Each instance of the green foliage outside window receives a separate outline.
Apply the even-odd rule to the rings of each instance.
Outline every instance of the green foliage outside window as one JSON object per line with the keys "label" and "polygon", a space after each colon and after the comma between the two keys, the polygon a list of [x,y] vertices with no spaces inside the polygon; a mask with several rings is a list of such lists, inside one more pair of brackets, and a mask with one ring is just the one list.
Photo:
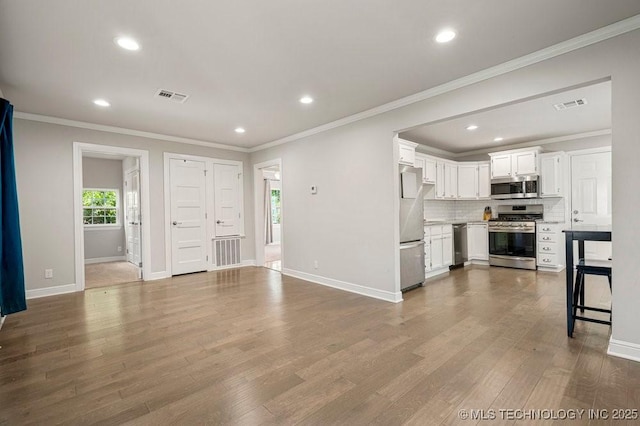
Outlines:
{"label": "green foliage outside window", "polygon": [[272,224],[280,224],[281,219],[280,190],[278,189],[271,189],[271,197],[272,219]]}
{"label": "green foliage outside window", "polygon": [[118,200],[118,195],[116,190],[83,190],[83,223],[86,225],[113,225],[117,224]]}

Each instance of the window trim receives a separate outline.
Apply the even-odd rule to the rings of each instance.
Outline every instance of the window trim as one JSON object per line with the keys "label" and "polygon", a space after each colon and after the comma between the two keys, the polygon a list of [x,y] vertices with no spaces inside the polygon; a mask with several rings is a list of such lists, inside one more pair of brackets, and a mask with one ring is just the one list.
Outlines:
{"label": "window trim", "polygon": [[[82,187],[82,195],[86,191],[90,191],[115,192],[116,196],[116,208],[115,206],[116,216],[116,223],[112,224],[86,224],[82,224],[85,231],[111,230],[118,229],[122,229],[121,214],[121,209],[120,190],[116,188],[104,188]],[[82,211],[86,208],[98,209],[101,206],[89,207],[85,206],[81,202]],[[114,209],[113,207],[107,207],[107,209]],[[84,218],[84,213],[82,217]]]}

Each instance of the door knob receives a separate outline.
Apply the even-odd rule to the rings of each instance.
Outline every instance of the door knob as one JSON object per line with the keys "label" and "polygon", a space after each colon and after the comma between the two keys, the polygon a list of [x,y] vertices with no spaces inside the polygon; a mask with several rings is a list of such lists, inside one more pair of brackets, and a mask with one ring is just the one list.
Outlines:
{"label": "door knob", "polygon": [[225,222],[224,221],[218,220],[217,219],[216,224],[220,224]]}
{"label": "door knob", "polygon": [[574,210],[573,213],[573,214],[577,214],[580,212],[578,210]]}
{"label": "door knob", "polygon": [[576,218],[574,218],[573,221],[576,222],[582,222],[585,220],[580,220]]}
{"label": "door knob", "polygon": [[173,221],[172,223],[174,226],[178,224],[178,222],[177,221]]}

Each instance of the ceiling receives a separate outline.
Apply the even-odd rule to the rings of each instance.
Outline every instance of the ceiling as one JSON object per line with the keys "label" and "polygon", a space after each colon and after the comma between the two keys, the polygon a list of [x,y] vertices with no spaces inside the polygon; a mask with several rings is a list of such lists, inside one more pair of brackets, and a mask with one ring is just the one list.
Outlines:
{"label": "ceiling", "polygon": [[[401,138],[456,154],[488,148],[494,148],[528,142],[611,129],[611,81],[606,82],[570,90],[518,103],[419,127],[400,134]],[[586,98],[586,104],[558,111],[553,105]],[[474,131],[466,130],[469,125],[479,126]],[[503,141],[493,141],[497,137],[502,137]]]}
{"label": "ceiling", "polygon": [[[296,0],[175,1],[169,0],[118,0],[94,2],[72,0],[42,1],[0,0],[0,88],[18,111],[250,148],[291,135],[401,98],[558,43],[640,13],[639,0],[535,0],[486,0],[482,1],[442,0],[364,0],[311,2]],[[143,48],[137,52],[124,51],[114,44],[114,37],[126,34],[137,39]],[[184,105],[154,97],[159,88],[191,95]],[[459,35],[449,44],[438,44],[432,39],[442,27],[454,27]],[[96,97],[110,100],[111,108],[100,108],[91,103]],[[297,100],[306,93],[316,99],[312,104],[302,105]],[[239,136],[233,130],[240,125],[247,131]]]}

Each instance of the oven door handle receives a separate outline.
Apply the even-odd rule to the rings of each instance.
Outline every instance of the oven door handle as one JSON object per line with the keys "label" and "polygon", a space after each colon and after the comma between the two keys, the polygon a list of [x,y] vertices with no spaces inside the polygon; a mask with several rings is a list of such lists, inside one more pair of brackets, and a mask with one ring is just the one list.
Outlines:
{"label": "oven door handle", "polygon": [[496,255],[490,254],[491,257],[502,259],[511,260],[529,261],[536,258],[534,257],[536,256],[530,257],[522,257],[512,256],[500,255]]}
{"label": "oven door handle", "polygon": [[533,228],[520,228],[498,229],[494,229],[490,228],[489,227],[488,232],[493,233],[522,233],[531,234],[535,233],[535,229]]}

